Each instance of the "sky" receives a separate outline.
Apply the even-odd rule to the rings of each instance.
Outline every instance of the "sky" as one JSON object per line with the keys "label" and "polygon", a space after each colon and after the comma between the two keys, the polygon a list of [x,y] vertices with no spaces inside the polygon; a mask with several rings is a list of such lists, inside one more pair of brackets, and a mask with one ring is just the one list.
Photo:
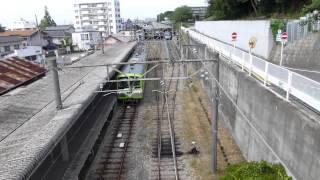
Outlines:
{"label": "sky", "polygon": [[[35,15],[37,15],[39,21],[43,17],[44,13],[44,6],[47,6],[50,14],[57,24],[68,24],[72,23],[74,14],[73,13],[73,4],[74,0],[7,0],[2,2],[0,8],[0,24],[7,26],[21,18],[31,22],[35,22]],[[169,10],[173,10],[177,7],[184,5],[193,6],[202,6],[206,5],[206,0],[120,0],[121,12],[121,16],[126,19],[129,18],[133,19],[136,18],[142,19],[149,18],[156,18],[156,15],[162,12]]]}

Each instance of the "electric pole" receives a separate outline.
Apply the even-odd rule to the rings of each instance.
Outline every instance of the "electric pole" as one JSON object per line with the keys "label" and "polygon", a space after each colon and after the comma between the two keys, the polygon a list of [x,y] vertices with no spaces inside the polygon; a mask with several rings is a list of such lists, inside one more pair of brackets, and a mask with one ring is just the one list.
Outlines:
{"label": "electric pole", "polygon": [[[216,172],[218,168],[217,165],[217,152],[218,134],[218,129],[219,111],[219,100],[220,96],[219,87],[219,54],[215,52],[214,57],[217,61],[216,66],[216,76],[215,89],[215,93],[212,98],[213,105],[212,116],[211,124],[212,124],[211,130],[212,136],[212,171],[215,172]],[[212,87],[213,85],[215,83],[212,83]]]}

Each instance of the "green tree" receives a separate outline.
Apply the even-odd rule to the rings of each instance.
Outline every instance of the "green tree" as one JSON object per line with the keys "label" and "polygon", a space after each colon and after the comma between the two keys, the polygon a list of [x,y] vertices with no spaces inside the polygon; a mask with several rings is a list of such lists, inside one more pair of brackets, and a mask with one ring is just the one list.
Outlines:
{"label": "green tree", "polygon": [[45,14],[42,20],[41,21],[40,25],[39,26],[41,30],[45,30],[47,27],[52,26],[56,26],[56,23],[55,22],[51,17],[48,10],[47,6],[45,6]]}
{"label": "green tree", "polygon": [[[311,0],[208,0],[209,7],[208,8],[208,12],[207,16],[213,19],[236,19],[248,16],[270,16],[274,14],[286,15],[287,14],[294,14],[301,11],[302,7],[306,5],[310,4]],[[320,0],[312,0],[314,2],[318,1],[320,7]],[[308,9],[314,9],[312,6]],[[315,2],[315,7],[317,7],[316,4]]]}
{"label": "green tree", "polygon": [[311,4],[305,6],[303,12],[304,10],[304,14],[305,13],[311,12],[315,10],[320,10],[320,0],[312,0]]}
{"label": "green tree", "polygon": [[157,16],[158,18],[159,23],[160,21],[164,21],[166,17],[167,18],[170,20],[172,20],[172,17],[174,13],[173,11],[167,11],[163,13],[161,13]]}
{"label": "green tree", "polygon": [[61,46],[63,47],[72,46],[72,39],[69,37],[65,37],[65,38],[61,40]]}
{"label": "green tree", "polygon": [[172,21],[176,23],[184,22],[188,22],[188,21],[193,19],[192,11],[190,7],[186,6],[183,6],[176,8],[172,16]]}

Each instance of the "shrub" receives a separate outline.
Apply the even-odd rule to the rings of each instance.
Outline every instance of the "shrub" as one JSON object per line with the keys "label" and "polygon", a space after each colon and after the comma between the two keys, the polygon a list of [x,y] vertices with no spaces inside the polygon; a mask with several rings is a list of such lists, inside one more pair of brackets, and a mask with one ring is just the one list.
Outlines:
{"label": "shrub", "polygon": [[265,161],[260,161],[262,162],[248,162],[231,165],[226,169],[225,174],[224,176],[219,179],[221,180],[291,180],[292,178],[287,175],[285,170],[283,166],[279,164],[272,164]]}

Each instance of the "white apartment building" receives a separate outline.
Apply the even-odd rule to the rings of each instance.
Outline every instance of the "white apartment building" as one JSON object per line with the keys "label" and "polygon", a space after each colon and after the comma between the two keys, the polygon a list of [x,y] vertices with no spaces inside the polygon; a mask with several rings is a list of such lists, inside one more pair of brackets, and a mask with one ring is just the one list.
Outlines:
{"label": "white apartment building", "polygon": [[111,34],[117,34],[121,29],[120,3],[119,0],[75,0],[74,7],[74,26],[76,31],[78,32],[91,30],[100,31],[104,37],[106,37]]}

